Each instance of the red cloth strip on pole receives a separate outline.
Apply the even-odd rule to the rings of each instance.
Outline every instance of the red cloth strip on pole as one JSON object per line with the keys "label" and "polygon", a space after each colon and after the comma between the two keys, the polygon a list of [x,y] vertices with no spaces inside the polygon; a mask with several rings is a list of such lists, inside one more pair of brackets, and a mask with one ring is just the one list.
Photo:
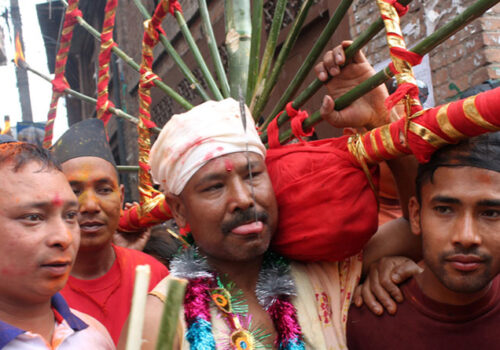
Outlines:
{"label": "red cloth strip on pole", "polygon": [[144,23],[145,30],[143,38],[142,49],[142,57],[140,71],[141,75],[140,79],[138,92],[139,98],[139,112],[138,135],[139,155],[138,159],[139,167],[139,190],[141,197],[139,205],[133,207],[122,214],[119,224],[119,229],[123,231],[133,232],[151,226],[155,225],[170,219],[172,215],[168,206],[162,193],[153,188],[148,164],[151,145],[149,128],[155,126],[150,115],[150,107],[151,101],[150,90],[154,85],[155,80],[160,78],[152,72],[153,60],[153,49],[159,41],[159,33],[164,33],[161,24],[166,15],[168,14],[171,8],[175,9],[169,1],[161,0],[156,8],[152,18]]}
{"label": "red cloth strip on pole", "polygon": [[65,15],[58,52],[56,56],[55,69],[55,76],[52,81],[53,89],[47,120],[45,128],[45,133],[43,143],[43,148],[49,148],[52,146],[53,130],[55,120],[57,113],[57,106],[59,98],[66,88],[70,88],[64,76],[65,72],[68,54],[70,48],[74,27],[77,21],[77,17],[82,15],[81,11],[78,8],[79,0],[69,0]]}
{"label": "red cloth strip on pole", "polygon": [[109,110],[109,107],[114,107],[114,105],[109,99],[109,92],[108,88],[110,77],[110,63],[112,52],[112,48],[117,45],[113,40],[113,33],[115,22],[116,7],[119,1],[115,0],[108,0],[105,7],[105,12],[101,37],[101,43],[98,62],[99,62],[98,77],[97,90],[98,94],[96,107],[97,117],[103,121],[105,126],[109,121],[112,114]]}

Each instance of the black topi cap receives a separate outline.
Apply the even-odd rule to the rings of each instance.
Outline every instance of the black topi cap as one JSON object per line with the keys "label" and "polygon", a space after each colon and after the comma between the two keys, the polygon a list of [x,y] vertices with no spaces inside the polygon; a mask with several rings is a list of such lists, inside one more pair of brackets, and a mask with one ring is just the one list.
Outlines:
{"label": "black topi cap", "polygon": [[103,122],[98,119],[93,118],[84,120],[73,125],[65,132],[52,148],[53,153],[59,163],[61,164],[71,159],[75,158],[88,156],[101,158],[109,162],[116,167],[109,143],[108,143]]}

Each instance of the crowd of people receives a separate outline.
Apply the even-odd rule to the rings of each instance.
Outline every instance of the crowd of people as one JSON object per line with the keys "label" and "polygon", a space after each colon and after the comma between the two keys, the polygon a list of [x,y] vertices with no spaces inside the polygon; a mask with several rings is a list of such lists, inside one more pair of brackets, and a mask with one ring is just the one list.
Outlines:
{"label": "crowd of people", "polygon": [[[0,173],[4,183],[0,188],[0,277],[0,349],[125,349],[136,265],[148,264],[152,268],[145,313],[142,349],[155,349],[167,296],[167,286],[179,277],[188,281],[178,320],[173,349],[436,349],[494,349],[498,337],[495,330],[500,314],[500,133],[490,133],[438,149],[427,163],[417,166],[412,156],[387,162],[398,188],[403,217],[382,224],[361,252],[333,261],[299,261],[277,254],[272,247],[280,219],[278,205],[266,164],[266,149],[256,130],[250,111],[233,99],[206,102],[172,118],[164,126],[150,153],[151,174],[164,194],[177,226],[189,231],[190,247],[167,243],[162,234],[151,234],[130,249],[117,227],[123,204],[123,189],[102,121],[92,118],[73,125],[49,151],[0,134]],[[375,73],[360,51],[350,62],[345,62],[344,43],[328,52],[315,68],[318,78],[325,82],[328,91],[320,110],[325,120],[334,126],[365,130],[380,126],[403,116],[404,109],[385,110],[384,102],[388,94],[383,84],[341,111],[334,110],[334,99]],[[155,248],[143,249],[149,237]]]}

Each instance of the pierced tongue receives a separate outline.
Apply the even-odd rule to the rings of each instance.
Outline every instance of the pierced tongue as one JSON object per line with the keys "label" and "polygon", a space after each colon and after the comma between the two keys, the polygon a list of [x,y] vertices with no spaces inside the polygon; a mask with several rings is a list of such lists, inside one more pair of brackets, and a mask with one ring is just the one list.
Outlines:
{"label": "pierced tongue", "polygon": [[261,232],[263,228],[263,223],[260,221],[256,221],[258,222],[253,222],[243,225],[237,227],[232,230],[231,232],[235,234],[242,235],[252,234],[259,233]]}

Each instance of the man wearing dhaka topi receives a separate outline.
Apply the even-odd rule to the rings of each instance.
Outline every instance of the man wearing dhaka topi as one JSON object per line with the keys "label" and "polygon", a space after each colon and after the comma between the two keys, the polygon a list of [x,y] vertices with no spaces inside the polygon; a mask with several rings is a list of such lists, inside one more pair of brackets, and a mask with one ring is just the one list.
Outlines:
{"label": "man wearing dhaka topi", "polygon": [[103,325],[90,316],[69,308],[66,302],[59,292],[65,285],[76,257],[80,238],[79,228],[77,220],[78,204],[76,198],[59,166],[55,164],[48,151],[32,144],[17,142],[4,135],[0,135],[0,175],[2,182],[0,189],[0,328],[0,348],[5,350],[18,349],[56,349],[64,350],[111,349],[115,348],[111,338]]}

